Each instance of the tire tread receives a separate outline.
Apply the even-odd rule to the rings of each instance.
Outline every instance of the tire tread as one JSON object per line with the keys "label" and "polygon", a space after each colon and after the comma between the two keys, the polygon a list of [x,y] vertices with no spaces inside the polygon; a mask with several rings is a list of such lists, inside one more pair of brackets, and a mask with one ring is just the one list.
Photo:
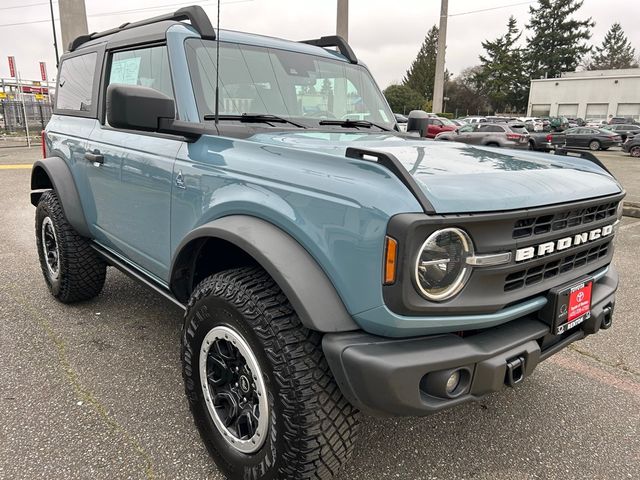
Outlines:
{"label": "tire tread", "polygon": [[[68,222],[65,216],[60,202],[55,192],[51,190],[44,193],[39,200],[36,216],[36,235],[41,267],[48,285],[54,296],[63,303],[72,303],[93,298],[99,294],[104,286],[106,275],[106,264],[92,247],[89,240],[79,235]],[[52,287],[42,249],[42,242],[40,236],[40,225],[42,216],[49,216],[52,220],[58,242],[60,273],[59,279],[60,285],[55,292]]]}
{"label": "tire tread", "polygon": [[[215,295],[223,298],[235,305],[258,337],[271,364],[279,389],[279,400],[282,404],[285,430],[283,434],[285,447],[276,478],[303,480],[332,478],[351,455],[359,428],[359,412],[343,396],[332,375],[321,348],[322,334],[304,327],[285,296],[272,278],[259,267],[243,267],[220,272],[205,279],[197,286],[188,303],[185,318],[190,318],[190,312],[200,300],[209,295]],[[194,325],[185,325],[184,349],[190,329],[193,334]]]}

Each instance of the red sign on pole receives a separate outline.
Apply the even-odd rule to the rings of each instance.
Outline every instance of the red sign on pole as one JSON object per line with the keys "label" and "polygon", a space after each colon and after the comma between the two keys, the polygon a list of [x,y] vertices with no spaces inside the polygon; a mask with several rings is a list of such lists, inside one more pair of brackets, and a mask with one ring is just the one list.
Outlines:
{"label": "red sign on pole", "polygon": [[40,68],[41,77],[42,81],[47,81],[47,74],[46,63],[44,62],[39,62]]}
{"label": "red sign on pole", "polygon": [[10,76],[14,78],[16,77],[15,61],[15,57],[11,56],[8,57],[9,64]]}

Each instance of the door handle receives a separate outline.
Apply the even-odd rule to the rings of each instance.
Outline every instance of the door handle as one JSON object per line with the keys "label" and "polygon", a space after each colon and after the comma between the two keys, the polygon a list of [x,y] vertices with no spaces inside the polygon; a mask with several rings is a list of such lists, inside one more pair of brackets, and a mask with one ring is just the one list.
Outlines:
{"label": "door handle", "polygon": [[92,151],[94,152],[86,152],[84,156],[85,159],[90,162],[100,164],[104,164],[104,156],[97,150]]}

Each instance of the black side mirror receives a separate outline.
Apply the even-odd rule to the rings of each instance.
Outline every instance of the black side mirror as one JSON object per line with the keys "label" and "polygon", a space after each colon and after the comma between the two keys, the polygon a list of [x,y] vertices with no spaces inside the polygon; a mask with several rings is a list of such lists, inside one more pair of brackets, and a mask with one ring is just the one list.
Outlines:
{"label": "black side mirror", "polygon": [[419,132],[420,136],[426,136],[426,130],[429,123],[429,119],[427,113],[421,110],[412,110],[409,114],[408,118],[407,129],[408,132]]}
{"label": "black side mirror", "polygon": [[112,127],[126,129],[149,131],[157,131],[160,127],[161,119],[170,120],[175,119],[175,101],[159,91],[146,87],[133,85],[113,84],[107,88],[106,107],[107,121]]}

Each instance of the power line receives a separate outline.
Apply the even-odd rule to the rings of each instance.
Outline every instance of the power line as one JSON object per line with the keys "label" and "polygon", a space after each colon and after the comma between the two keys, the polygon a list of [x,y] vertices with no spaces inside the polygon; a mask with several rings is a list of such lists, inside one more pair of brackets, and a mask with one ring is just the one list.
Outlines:
{"label": "power line", "polygon": [[523,5],[529,4],[538,2],[536,0],[528,1],[517,3],[482,9],[472,11],[456,13],[447,15],[450,17],[460,16],[489,11],[518,6]]}
{"label": "power line", "polygon": [[[35,6],[49,5],[49,2],[40,2],[38,3],[34,3],[23,5],[12,6],[6,7],[1,7],[0,10],[7,10],[21,8],[25,8]],[[56,3],[58,2],[53,2]]]}
{"label": "power line", "polygon": [[[92,14],[88,14],[87,17],[99,17],[119,15],[123,14],[147,11],[160,10],[171,7],[186,5],[191,5],[195,3],[206,4],[213,2],[215,0],[206,0],[198,3],[197,0],[190,0],[190,1],[168,4],[159,6],[125,10]],[[45,20],[37,20],[4,24],[0,24],[0,28],[5,27],[17,26],[50,22],[50,18]],[[233,4],[250,2],[254,0],[231,0],[233,1],[222,2],[222,4]],[[55,20],[60,21],[57,17]]]}

